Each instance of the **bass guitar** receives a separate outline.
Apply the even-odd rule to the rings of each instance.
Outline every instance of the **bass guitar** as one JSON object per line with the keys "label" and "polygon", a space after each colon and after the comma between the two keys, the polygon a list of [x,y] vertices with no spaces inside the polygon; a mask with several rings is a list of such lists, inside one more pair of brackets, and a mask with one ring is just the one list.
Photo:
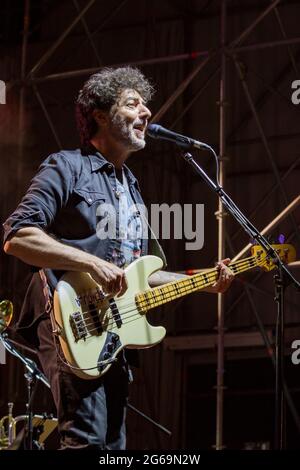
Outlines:
{"label": "bass guitar", "polygon": [[[167,333],[163,326],[151,326],[146,318],[146,314],[149,310],[213,285],[218,278],[219,272],[217,268],[208,269],[198,274],[162,285],[151,289],[148,283],[148,276],[162,268],[162,259],[149,255],[138,259],[128,266],[125,271],[128,287],[127,291],[120,297],[111,298],[104,295],[100,285],[95,282],[88,273],[69,272],[65,273],[60,280],[54,293],[54,314],[56,325],[56,331],[66,360],[73,372],[82,378],[91,379],[102,376],[116,359],[117,354],[124,348],[148,348],[161,342]],[[235,276],[258,266],[268,271],[276,267],[275,263],[260,246],[252,246],[252,256],[229,264],[231,270]],[[285,244],[273,246],[281,260],[288,263],[295,259],[295,250],[293,246]]]}

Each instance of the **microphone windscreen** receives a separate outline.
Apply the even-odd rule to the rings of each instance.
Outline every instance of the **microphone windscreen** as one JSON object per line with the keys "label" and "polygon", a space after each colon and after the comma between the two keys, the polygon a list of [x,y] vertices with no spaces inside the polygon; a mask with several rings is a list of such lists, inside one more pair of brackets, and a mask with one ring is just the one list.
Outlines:
{"label": "microphone windscreen", "polygon": [[158,136],[159,130],[161,126],[160,126],[156,124],[149,124],[146,131],[147,135],[151,136],[149,137],[157,138]]}

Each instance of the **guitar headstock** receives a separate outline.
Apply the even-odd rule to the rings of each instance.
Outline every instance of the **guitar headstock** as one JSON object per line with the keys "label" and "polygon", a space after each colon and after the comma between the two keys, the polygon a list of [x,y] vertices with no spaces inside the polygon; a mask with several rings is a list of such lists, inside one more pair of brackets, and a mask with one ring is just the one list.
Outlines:
{"label": "guitar headstock", "polygon": [[[266,271],[270,271],[276,267],[276,265],[269,256],[268,258],[266,251],[259,245],[253,245],[251,249],[251,253],[257,260],[259,265]],[[286,264],[296,260],[296,251],[293,245],[287,244],[272,244],[273,249],[275,250],[282,261]]]}

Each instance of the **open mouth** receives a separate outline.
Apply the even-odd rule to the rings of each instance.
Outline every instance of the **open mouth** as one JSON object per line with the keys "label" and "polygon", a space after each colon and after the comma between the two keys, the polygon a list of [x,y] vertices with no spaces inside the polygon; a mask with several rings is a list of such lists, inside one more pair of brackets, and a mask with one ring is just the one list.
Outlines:
{"label": "open mouth", "polygon": [[140,138],[144,138],[145,130],[145,126],[143,125],[136,125],[133,127],[136,135]]}

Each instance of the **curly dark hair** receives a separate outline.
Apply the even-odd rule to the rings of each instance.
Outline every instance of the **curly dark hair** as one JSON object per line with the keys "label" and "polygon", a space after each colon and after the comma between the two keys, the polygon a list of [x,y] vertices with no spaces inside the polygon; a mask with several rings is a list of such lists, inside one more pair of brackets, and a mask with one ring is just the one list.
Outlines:
{"label": "curly dark hair", "polygon": [[91,112],[95,109],[100,109],[104,111],[108,111],[118,98],[119,95],[123,90],[128,88],[136,90],[141,96],[145,102],[149,101],[153,95],[154,89],[151,83],[145,77],[139,69],[128,66],[116,68],[105,68],[93,75],[84,83],[83,87],[79,92],[76,102],[76,120],[82,147],[87,149],[90,144],[90,140],[96,132],[98,127]]}

